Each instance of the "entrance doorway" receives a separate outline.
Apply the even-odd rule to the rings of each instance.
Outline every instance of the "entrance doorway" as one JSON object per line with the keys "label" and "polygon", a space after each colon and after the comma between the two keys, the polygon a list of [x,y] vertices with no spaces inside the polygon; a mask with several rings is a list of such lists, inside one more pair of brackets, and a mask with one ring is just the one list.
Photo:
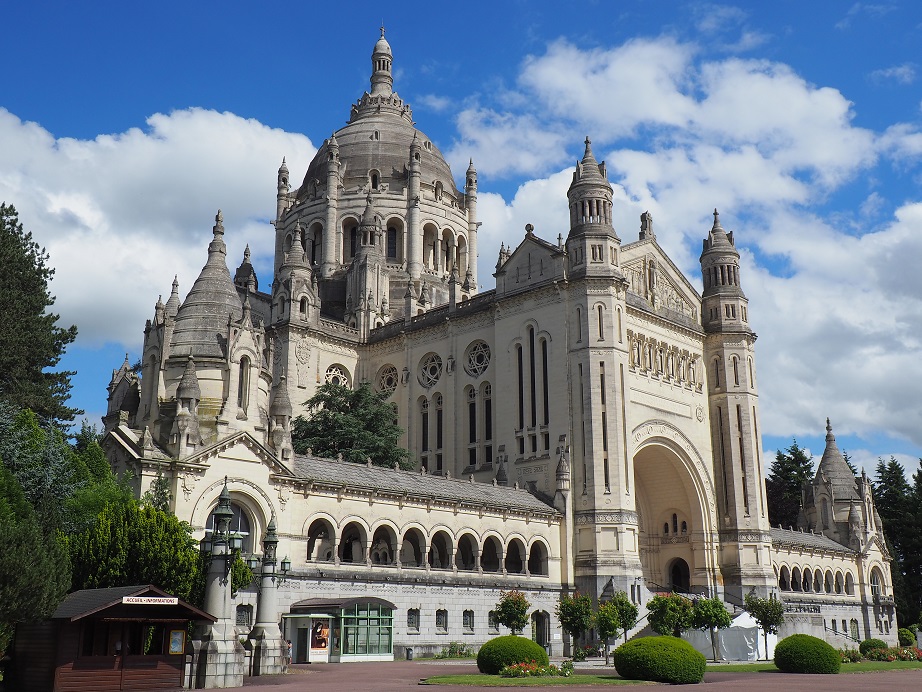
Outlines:
{"label": "entrance doorway", "polygon": [[673,591],[682,592],[689,592],[690,588],[690,572],[688,564],[684,559],[676,558],[672,563],[669,571],[670,577],[670,586]]}

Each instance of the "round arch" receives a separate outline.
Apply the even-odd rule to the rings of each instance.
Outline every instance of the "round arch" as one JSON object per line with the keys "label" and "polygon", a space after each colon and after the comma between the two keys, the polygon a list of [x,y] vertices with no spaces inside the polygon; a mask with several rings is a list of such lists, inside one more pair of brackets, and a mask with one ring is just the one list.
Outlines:
{"label": "round arch", "polygon": [[705,464],[691,443],[679,429],[664,421],[651,421],[637,427],[631,432],[635,447],[632,466],[642,552],[642,567],[646,580],[653,584],[668,585],[681,575],[680,583],[685,584],[684,574],[672,575],[677,559],[683,560],[689,571],[688,587],[714,588],[718,579],[718,555],[715,547],[704,538],[717,530],[716,511],[716,495]]}

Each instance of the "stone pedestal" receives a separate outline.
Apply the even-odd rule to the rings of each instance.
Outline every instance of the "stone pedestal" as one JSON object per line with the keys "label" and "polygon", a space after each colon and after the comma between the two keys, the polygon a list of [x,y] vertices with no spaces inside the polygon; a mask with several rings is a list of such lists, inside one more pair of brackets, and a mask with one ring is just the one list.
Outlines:
{"label": "stone pedestal", "polygon": [[278,675],[286,672],[288,667],[288,650],[287,643],[282,637],[278,625],[271,625],[267,627],[258,624],[251,632],[246,645],[252,652],[251,676],[266,675]]}
{"label": "stone pedestal", "polygon": [[212,689],[242,687],[245,669],[245,652],[237,637],[234,624],[228,620],[221,620],[213,625],[207,626],[201,631],[193,642],[193,667],[195,672],[194,683],[196,689]]}

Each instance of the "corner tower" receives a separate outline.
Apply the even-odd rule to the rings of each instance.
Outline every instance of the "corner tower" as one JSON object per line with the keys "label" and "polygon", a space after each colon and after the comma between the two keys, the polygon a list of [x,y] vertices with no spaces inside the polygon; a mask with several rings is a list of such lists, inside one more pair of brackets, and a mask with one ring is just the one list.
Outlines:
{"label": "corner tower", "polygon": [[728,234],[721,226],[718,213],[715,208],[713,225],[704,241],[700,262],[703,277],[702,320],[705,332],[704,355],[706,367],[715,481],[717,489],[721,568],[725,590],[740,600],[753,586],[763,596],[775,586],[770,557],[771,538],[766,503],[759,424],[754,345],[757,337],[748,322],[748,301],[741,287],[739,253],[736,248],[732,231]]}

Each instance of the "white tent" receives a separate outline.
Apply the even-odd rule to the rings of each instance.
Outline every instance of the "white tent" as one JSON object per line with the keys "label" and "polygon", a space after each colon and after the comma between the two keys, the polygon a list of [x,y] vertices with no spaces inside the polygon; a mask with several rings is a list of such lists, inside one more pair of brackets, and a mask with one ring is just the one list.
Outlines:
{"label": "white tent", "polygon": [[[717,631],[718,656],[720,660],[731,661],[753,661],[766,659],[765,642],[763,635],[756,622],[749,613],[743,612],[734,617],[731,627]],[[713,654],[709,631],[689,630],[682,637],[710,660]],[[768,634],[768,658],[772,658],[778,635]]]}

